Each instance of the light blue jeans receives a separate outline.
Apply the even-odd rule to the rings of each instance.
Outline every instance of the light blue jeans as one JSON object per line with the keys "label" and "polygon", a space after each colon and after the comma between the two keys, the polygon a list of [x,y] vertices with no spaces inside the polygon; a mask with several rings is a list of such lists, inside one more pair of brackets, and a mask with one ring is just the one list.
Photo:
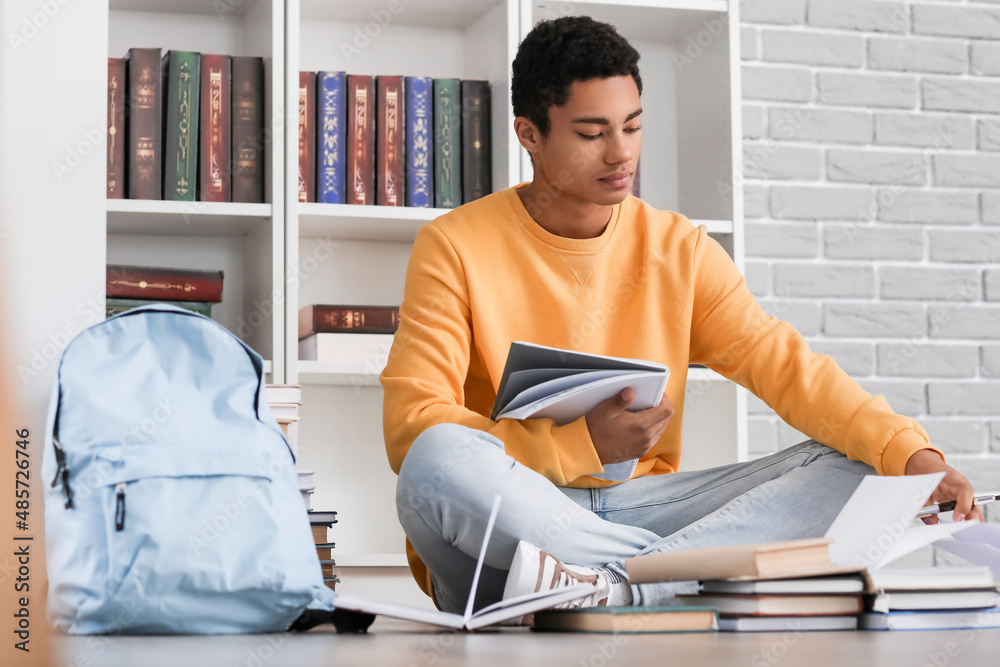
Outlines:
{"label": "light blue jeans", "polygon": [[[409,540],[431,572],[436,600],[443,610],[463,613],[494,495],[503,498],[487,552],[475,603],[477,609],[501,599],[507,574],[518,541],[525,540],[569,564],[609,568],[624,577],[624,561],[632,556],[682,549],[823,536],[864,475],[877,474],[873,468],[811,439],[760,459],[705,470],[643,477],[602,489],[557,488],[549,480],[506,455],[503,442],[486,432],[453,424],[440,424],[427,429],[413,443],[400,470],[396,499],[399,518]],[[633,605],[657,605],[680,593],[696,591],[694,581],[632,586]]]}

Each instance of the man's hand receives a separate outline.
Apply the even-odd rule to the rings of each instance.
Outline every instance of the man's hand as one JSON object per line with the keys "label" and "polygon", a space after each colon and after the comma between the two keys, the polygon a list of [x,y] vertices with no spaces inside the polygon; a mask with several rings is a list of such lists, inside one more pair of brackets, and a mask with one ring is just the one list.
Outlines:
{"label": "man's hand", "polygon": [[[905,469],[905,474],[910,475],[946,472],[944,477],[928,500],[928,504],[956,500],[956,506],[952,516],[955,521],[968,520],[984,521],[981,507],[973,506],[974,490],[967,478],[949,465],[934,450],[924,449],[916,452],[908,459]],[[938,524],[937,514],[921,518],[927,524]]]}
{"label": "man's hand", "polygon": [[598,404],[585,416],[591,438],[602,464],[607,465],[638,458],[646,454],[660,438],[667,427],[674,413],[669,399],[665,393],[658,406],[639,411],[632,412],[627,410],[634,400],[634,391],[630,388],[626,388],[613,397]]}

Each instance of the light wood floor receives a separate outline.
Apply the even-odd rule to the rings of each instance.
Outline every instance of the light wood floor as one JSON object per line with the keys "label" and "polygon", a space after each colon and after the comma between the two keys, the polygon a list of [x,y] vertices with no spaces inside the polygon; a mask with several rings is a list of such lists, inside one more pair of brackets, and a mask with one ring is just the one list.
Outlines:
{"label": "light wood floor", "polygon": [[566,666],[577,667],[603,667],[607,665],[670,665],[680,667],[703,665],[739,665],[743,667],[768,667],[778,665],[838,666],[923,667],[977,666],[996,667],[1000,664],[1000,630],[913,632],[736,633],[627,636],[540,634],[516,627],[470,634],[441,633],[422,625],[379,618],[367,635],[338,635],[331,629],[316,628],[308,633],[209,637],[60,637],[57,641],[58,665],[173,667],[264,667],[325,665],[436,667],[471,665],[478,667]]}

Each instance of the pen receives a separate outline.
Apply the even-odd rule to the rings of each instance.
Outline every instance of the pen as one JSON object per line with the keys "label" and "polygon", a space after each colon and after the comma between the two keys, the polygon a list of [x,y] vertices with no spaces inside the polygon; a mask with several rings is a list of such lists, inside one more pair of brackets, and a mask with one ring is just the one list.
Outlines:
{"label": "pen", "polygon": [[[918,517],[936,514],[954,510],[956,505],[956,501],[948,501],[943,503],[938,503],[923,507],[916,515]],[[984,495],[975,496],[974,501],[974,505],[981,505],[1000,500],[1000,494],[988,494]]]}

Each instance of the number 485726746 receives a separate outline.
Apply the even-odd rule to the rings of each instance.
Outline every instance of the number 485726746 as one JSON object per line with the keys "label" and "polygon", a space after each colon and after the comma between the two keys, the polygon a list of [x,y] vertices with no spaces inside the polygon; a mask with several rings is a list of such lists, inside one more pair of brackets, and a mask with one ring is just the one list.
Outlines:
{"label": "number 485726746", "polygon": [[15,473],[15,503],[17,520],[16,525],[20,530],[28,530],[27,526],[30,504],[30,456],[28,448],[29,442],[29,429],[21,429],[16,431],[17,439],[15,443],[15,464],[17,469]]}

